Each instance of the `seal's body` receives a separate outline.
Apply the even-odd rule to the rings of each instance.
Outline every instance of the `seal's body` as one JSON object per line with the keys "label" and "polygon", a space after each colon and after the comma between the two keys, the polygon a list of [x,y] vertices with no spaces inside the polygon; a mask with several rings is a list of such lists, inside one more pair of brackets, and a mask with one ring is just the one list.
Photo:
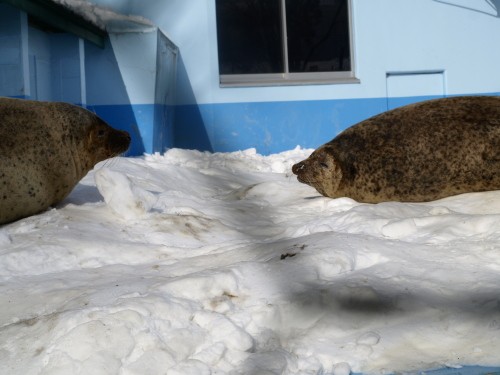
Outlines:
{"label": "seal's body", "polygon": [[363,121],[345,130],[332,140],[314,151],[308,159],[294,165],[292,169],[299,181],[311,185],[323,195],[332,198],[349,197],[360,202],[375,203],[385,201],[400,201],[413,202],[430,201],[457,194],[500,189],[500,97],[470,96],[430,100],[394,109]]}
{"label": "seal's body", "polygon": [[67,196],[78,182],[98,162],[126,151],[130,143],[130,136],[126,132],[113,129],[94,114],[80,107],[65,103],[43,102],[5,98],[0,98],[0,224],[38,213],[59,202]]}

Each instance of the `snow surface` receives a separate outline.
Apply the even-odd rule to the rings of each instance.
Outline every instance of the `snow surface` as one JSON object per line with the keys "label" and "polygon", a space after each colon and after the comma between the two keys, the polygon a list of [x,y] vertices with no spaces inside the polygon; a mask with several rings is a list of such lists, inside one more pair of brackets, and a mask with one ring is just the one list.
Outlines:
{"label": "snow surface", "polygon": [[153,375],[164,374],[320,374],[379,373],[467,365],[500,366],[500,192],[469,194],[421,204],[388,203],[369,205],[346,199],[323,198],[312,188],[300,183],[290,174],[291,164],[303,159],[313,150],[298,149],[265,157],[250,150],[222,155],[175,149],[163,155],[148,155],[138,158],[118,158],[99,164],[59,207],[0,228],[0,374],[45,375],[90,374]]}
{"label": "snow surface", "polygon": [[155,25],[149,20],[141,16],[133,15],[126,15],[114,12],[113,10],[100,6],[94,4],[86,0],[52,0],[53,2],[66,8],[90,22],[94,25],[103,30],[116,33],[133,32],[147,32],[155,29]]}

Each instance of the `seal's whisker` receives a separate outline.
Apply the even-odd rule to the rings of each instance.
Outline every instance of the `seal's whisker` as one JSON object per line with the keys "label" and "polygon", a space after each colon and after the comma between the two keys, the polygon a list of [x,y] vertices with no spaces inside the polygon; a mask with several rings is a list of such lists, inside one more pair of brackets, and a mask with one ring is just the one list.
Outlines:
{"label": "seal's whisker", "polygon": [[101,163],[96,164],[94,168],[96,171],[99,170],[103,169],[103,168],[107,167],[108,164],[110,159],[107,159]]}
{"label": "seal's whisker", "polygon": [[103,167],[111,168],[112,167],[118,163],[118,161],[116,157],[111,157],[113,158],[106,159],[105,163],[103,163]]}

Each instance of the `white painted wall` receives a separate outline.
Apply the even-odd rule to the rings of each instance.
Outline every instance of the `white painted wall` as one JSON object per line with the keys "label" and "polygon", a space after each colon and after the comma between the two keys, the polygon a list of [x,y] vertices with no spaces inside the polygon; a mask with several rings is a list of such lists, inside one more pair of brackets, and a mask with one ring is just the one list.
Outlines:
{"label": "white painted wall", "polygon": [[109,34],[110,39],[114,54],[124,82],[131,103],[136,104],[151,104],[155,103],[155,86],[157,55],[157,33],[155,29],[154,31],[139,33]]}
{"label": "white painted wall", "polygon": [[140,15],[152,20],[179,47],[181,59],[178,80],[178,91],[177,96],[179,104],[273,101],[315,100],[345,98],[378,98],[386,96],[386,74],[392,72],[405,72],[441,70],[445,72],[447,95],[500,92],[500,76],[497,71],[500,64],[500,23],[499,10],[494,7],[500,5],[498,1],[482,0],[352,0],[356,72],[361,84],[292,86],[256,88],[219,88],[218,76],[217,45],[214,0],[91,0],[96,3],[122,13]]}

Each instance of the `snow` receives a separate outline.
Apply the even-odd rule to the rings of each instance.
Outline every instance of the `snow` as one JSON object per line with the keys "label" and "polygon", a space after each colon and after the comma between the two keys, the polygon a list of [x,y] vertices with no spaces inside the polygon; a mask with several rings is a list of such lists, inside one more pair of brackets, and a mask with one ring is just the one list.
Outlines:
{"label": "snow", "polygon": [[323,374],[345,375],[354,372],[373,374],[470,365],[500,366],[500,191],[469,194],[417,205],[404,203],[361,204],[347,198],[333,199],[322,197],[312,188],[296,181],[290,168],[313,150],[298,149],[264,157],[251,150],[222,154],[172,149],[164,155],[147,155],[137,158],[116,158],[99,164],[58,207],[0,228],[0,373],[13,375],[120,374],[124,375],[191,374]]}
{"label": "snow", "polygon": [[138,32],[146,32],[154,30],[156,27],[151,21],[141,16],[120,14],[108,8],[96,5],[86,0],[52,0],[53,2],[66,8],[101,29],[113,33]]}

